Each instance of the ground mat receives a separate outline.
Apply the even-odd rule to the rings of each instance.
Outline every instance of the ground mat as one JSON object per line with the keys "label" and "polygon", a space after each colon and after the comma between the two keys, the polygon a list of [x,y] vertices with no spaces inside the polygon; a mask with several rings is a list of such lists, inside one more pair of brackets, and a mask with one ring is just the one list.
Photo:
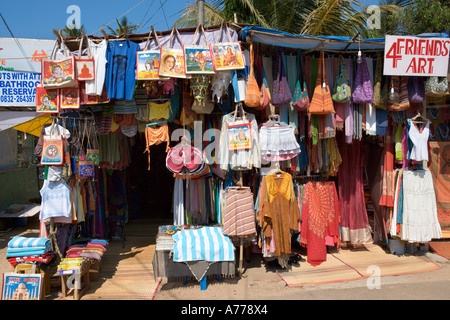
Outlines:
{"label": "ground mat", "polygon": [[281,272],[278,273],[288,286],[299,286],[338,282],[353,280],[362,279],[372,276],[376,272],[381,276],[392,276],[416,273],[427,272],[440,269],[438,265],[424,260],[419,257],[404,255],[400,256],[387,253],[380,247],[376,245],[367,245],[356,248],[339,250],[338,253],[327,254],[327,260],[319,266],[313,267],[306,262],[301,263],[299,267],[293,267],[291,271]]}
{"label": "ground mat", "polygon": [[429,242],[429,246],[431,250],[432,251],[441,256],[447,259],[450,259],[450,242],[446,241],[447,242],[434,241],[436,242]]}

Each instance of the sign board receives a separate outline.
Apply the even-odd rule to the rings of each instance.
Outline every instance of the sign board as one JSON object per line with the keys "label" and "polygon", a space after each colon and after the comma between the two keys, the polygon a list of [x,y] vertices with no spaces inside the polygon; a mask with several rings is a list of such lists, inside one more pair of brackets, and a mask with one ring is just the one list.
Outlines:
{"label": "sign board", "polygon": [[0,106],[29,107],[35,107],[36,84],[40,83],[41,71],[41,63],[42,59],[50,55],[55,44],[55,40],[20,39],[6,38],[0,38]]}
{"label": "sign board", "polygon": [[411,36],[391,36],[387,35],[385,38],[384,75],[411,76],[434,76],[447,77],[450,48],[450,38],[430,38]]}

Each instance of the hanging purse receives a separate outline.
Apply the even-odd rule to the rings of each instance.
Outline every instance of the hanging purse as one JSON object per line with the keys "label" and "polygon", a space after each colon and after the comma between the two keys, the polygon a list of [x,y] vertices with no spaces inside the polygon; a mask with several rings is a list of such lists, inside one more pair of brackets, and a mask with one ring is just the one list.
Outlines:
{"label": "hanging purse", "polygon": [[36,113],[59,113],[59,89],[48,89],[40,85],[36,85],[36,95],[35,99],[36,105]]}
{"label": "hanging purse", "polygon": [[78,53],[78,57],[75,58],[76,76],[77,81],[91,81],[95,80],[95,63],[90,50],[89,41],[87,45],[87,50],[88,56],[82,56],[82,49],[83,41],[85,36],[84,35],[81,37],[80,44]]}
{"label": "hanging purse", "polygon": [[87,160],[87,156],[85,152],[84,151],[84,140],[87,135],[88,135],[87,130],[87,119],[85,119],[85,123],[84,123],[82,136],[80,144],[80,148],[78,152],[78,156],[76,158],[76,175],[77,179],[83,179],[91,177],[95,176],[94,175],[94,171],[93,162],[89,160]]}
{"label": "hanging purse", "polygon": [[274,78],[273,85],[271,101],[273,105],[281,105],[286,104],[292,101],[292,95],[290,91],[286,76],[281,49],[280,47],[278,55],[278,68],[277,73]]}
{"label": "hanging purse", "polygon": [[41,64],[41,85],[48,89],[51,88],[74,87],[78,87],[78,83],[76,79],[75,72],[75,59],[73,56],[69,56],[67,49],[63,42],[62,42],[65,58],[56,60],[56,42],[54,47],[49,59],[43,58]]}
{"label": "hanging purse", "polygon": [[189,78],[191,77],[186,75],[185,60],[184,53],[183,49],[177,49],[173,48],[174,37],[177,37],[182,47],[184,46],[181,40],[181,36],[175,26],[172,29],[169,39],[169,47],[160,47],[160,55],[159,68],[158,72],[159,76],[171,77],[180,78]]}
{"label": "hanging purse", "polygon": [[335,81],[335,86],[334,86],[332,98],[334,102],[342,103],[349,102],[352,97],[349,77],[347,72],[345,63],[343,55],[339,55],[339,62],[338,69]]}
{"label": "hanging purse", "polygon": [[325,64],[324,53],[325,52],[321,51],[320,56],[318,67],[318,74],[315,88],[311,102],[308,111],[311,114],[324,114],[335,113],[333,102],[331,97],[331,93],[327,81],[325,70]]}
{"label": "hanging purse", "polygon": [[59,90],[59,105],[61,109],[79,109],[80,107],[80,88],[62,88],[57,90]]}
{"label": "hanging purse", "polygon": [[43,135],[43,146],[41,159],[40,164],[43,165],[62,165],[64,160],[64,141],[61,135],[56,134],[55,126],[57,125],[55,118],[51,124],[50,131],[50,135]]}
{"label": "hanging purse", "polygon": [[249,107],[251,107],[256,108],[260,106],[260,97],[261,93],[256,79],[255,77],[254,66],[254,55],[253,44],[254,43],[250,42],[250,73],[248,77],[248,79],[245,98],[244,103]]}
{"label": "hanging purse", "polygon": [[373,88],[374,96],[374,104],[373,106],[380,109],[387,110],[388,96],[389,91],[387,77],[383,77],[383,61],[384,57],[378,52],[377,56],[374,85],[374,90]]}
{"label": "hanging purse", "polygon": [[[99,153],[97,136],[93,129],[94,128],[95,128],[95,120],[93,120],[94,122],[90,124],[89,129],[88,144],[86,154],[86,160],[91,161],[94,166],[98,166],[100,161],[99,160]],[[91,145],[91,141],[92,139],[92,143]]]}
{"label": "hanging purse", "polygon": [[425,99],[425,91],[424,78],[422,77],[415,76],[411,77],[408,77],[408,93],[409,101],[415,103],[422,103]]}
{"label": "hanging purse", "polygon": [[[158,36],[154,30],[152,25],[151,30],[148,36],[146,42],[144,46],[144,50],[136,52],[136,80],[163,80],[168,78],[166,77],[160,77],[158,71],[159,71],[160,59],[161,47]],[[148,45],[150,41],[150,37],[153,33],[154,38],[157,45],[157,49],[152,50],[148,50]]]}
{"label": "hanging purse", "polygon": [[[209,46],[206,39],[204,28],[202,24],[197,26],[197,27],[193,37],[192,45],[190,46],[183,45],[185,61],[186,74],[215,74],[212,58],[212,54]],[[201,38],[204,40],[205,44],[204,46],[194,44]],[[201,27],[201,35],[199,35]]]}
{"label": "hanging purse", "polygon": [[[301,52],[300,48],[298,51],[299,75],[297,82],[294,93],[292,105],[296,110],[303,111],[307,110],[310,105],[310,101],[307,88],[306,83],[304,79],[302,59]],[[301,83],[303,83],[303,86],[301,86]]]}
{"label": "hanging purse", "polygon": [[373,90],[372,84],[371,82],[366,60],[364,54],[362,54],[362,60],[360,64],[358,62],[356,71],[355,80],[354,90],[352,95],[353,103],[363,104],[368,103],[374,103]]}
{"label": "hanging purse", "polygon": [[402,111],[407,109],[410,107],[408,99],[407,84],[407,77],[393,76],[391,78],[391,83],[388,101],[388,111]]}
{"label": "hanging purse", "polygon": [[[225,21],[221,24],[219,32],[221,37],[220,42],[216,42],[210,45],[210,50],[212,55],[212,59],[215,71],[228,70],[233,70],[244,69],[245,65],[241,47],[238,41],[233,41],[227,24]],[[225,26],[226,32],[228,38],[228,42],[222,42],[223,38],[223,26]]]}
{"label": "hanging purse", "polygon": [[205,74],[193,74],[190,83],[190,88],[192,92],[194,98],[194,102],[192,105],[192,110],[199,114],[209,114],[213,111],[214,107],[214,103],[208,102],[207,96],[211,77],[211,75]]}

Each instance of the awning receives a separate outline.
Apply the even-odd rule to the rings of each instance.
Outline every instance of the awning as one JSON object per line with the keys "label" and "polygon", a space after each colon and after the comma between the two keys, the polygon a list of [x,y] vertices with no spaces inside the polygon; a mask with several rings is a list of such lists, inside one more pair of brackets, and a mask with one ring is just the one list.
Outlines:
{"label": "awning", "polygon": [[[363,39],[359,41],[351,37],[333,36],[321,36],[299,35],[295,35],[285,32],[277,30],[255,26],[249,26],[243,28],[240,32],[240,38],[244,41],[248,35],[252,41],[275,46],[312,50],[339,51],[349,50],[350,51],[361,49],[362,50],[384,50],[385,38]],[[429,33],[417,35],[419,37],[441,37],[448,38],[449,36],[448,32],[442,33]]]}
{"label": "awning", "polygon": [[31,134],[35,136],[39,137],[43,126],[48,123],[51,123],[51,114],[39,114],[33,111],[30,112],[26,111],[0,111],[0,131],[6,130],[11,128]]}

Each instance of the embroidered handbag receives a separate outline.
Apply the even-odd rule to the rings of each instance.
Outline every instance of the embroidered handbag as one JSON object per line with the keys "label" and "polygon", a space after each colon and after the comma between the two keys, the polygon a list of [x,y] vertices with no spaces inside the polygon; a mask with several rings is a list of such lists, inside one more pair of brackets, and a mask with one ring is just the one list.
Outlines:
{"label": "embroidered handbag", "polygon": [[336,75],[335,84],[332,97],[333,101],[337,102],[342,103],[350,101],[352,97],[349,77],[346,68],[344,58],[341,54],[339,60],[338,70]]}
{"label": "embroidered handbag", "polygon": [[292,101],[292,97],[287,80],[282,56],[281,49],[279,49],[278,60],[278,69],[273,82],[273,87],[271,101],[274,105],[280,105],[288,103]]}
{"label": "embroidered handbag", "polygon": [[260,97],[261,93],[257,82],[255,77],[254,64],[254,55],[253,44],[254,43],[250,42],[250,73],[248,77],[248,79],[245,98],[244,103],[249,107],[251,107],[256,108],[260,106]]}
{"label": "embroidered handbag", "polygon": [[214,103],[208,102],[207,99],[207,95],[209,91],[208,89],[210,83],[211,75],[205,74],[193,74],[190,82],[190,86],[194,98],[194,102],[191,108],[197,113],[202,114],[209,114],[213,111],[214,107]]}
{"label": "embroidered handbag", "polygon": [[[298,50],[298,60],[300,68],[299,69],[299,75],[300,75],[297,83],[295,89],[292,105],[294,108],[300,111],[307,110],[310,104],[310,101],[308,91],[306,85],[306,83],[303,77],[303,66],[302,61],[301,50]],[[299,85],[303,82],[303,86]]]}
{"label": "embroidered handbag", "polygon": [[325,70],[325,66],[324,53],[325,52],[321,51],[320,56],[318,67],[318,75],[315,88],[311,102],[308,111],[311,114],[324,114],[335,113],[333,102],[331,97],[331,93],[328,85]]}
{"label": "embroidered handbag", "polygon": [[367,103],[374,103],[373,90],[372,84],[371,82],[366,60],[364,54],[362,54],[362,59],[361,63],[358,63],[357,66],[355,78],[354,89],[352,96],[354,103],[358,103],[362,104]]}

